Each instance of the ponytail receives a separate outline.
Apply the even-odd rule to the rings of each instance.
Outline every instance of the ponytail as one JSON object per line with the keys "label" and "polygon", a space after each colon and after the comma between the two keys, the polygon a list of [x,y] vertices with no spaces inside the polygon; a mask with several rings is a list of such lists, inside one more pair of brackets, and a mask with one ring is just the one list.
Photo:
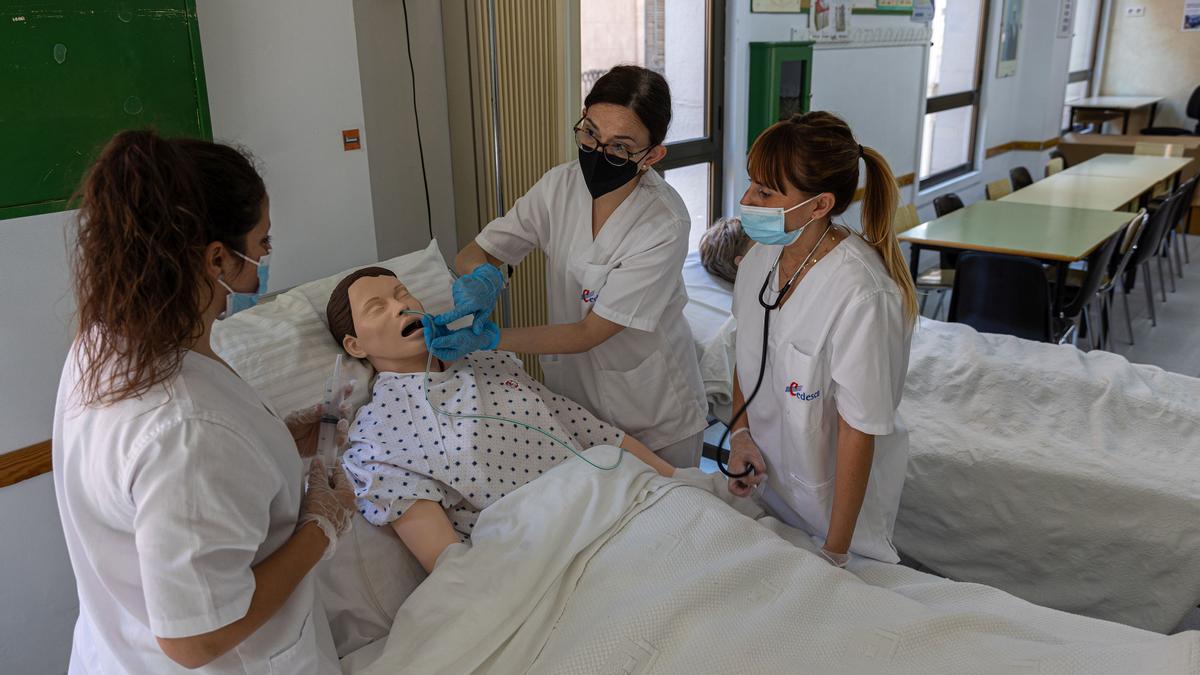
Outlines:
{"label": "ponytail", "polygon": [[848,125],[837,116],[824,110],[795,115],[768,128],[755,140],[748,157],[748,170],[754,180],[779,192],[785,192],[788,184],[807,194],[830,192],[836,200],[829,216],[842,215],[851,204],[859,181],[859,159],[865,164],[866,171],[861,221],[864,238],[879,252],[887,271],[901,292],[905,318],[910,324],[916,320],[918,308],[914,283],[906,265],[892,226],[898,195],[898,191],[892,171],[885,158],[874,149],[859,145]]}
{"label": "ponytail", "polygon": [[186,352],[205,331],[203,313],[212,300],[212,289],[203,280],[204,250],[216,240],[239,252],[245,252],[245,235],[259,222],[266,194],[262,180],[245,155],[232,148],[201,140],[165,139],[151,131],[126,131],[113,136],[89,171],[76,195],[79,211],[71,263],[78,324],[77,359],[80,369],[79,393],[84,404],[106,404],[140,396],[177,373]]}
{"label": "ponytail", "polygon": [[861,152],[866,171],[863,202],[860,217],[863,236],[880,254],[887,272],[897,285],[901,293],[905,318],[911,324],[915,322],[919,309],[914,282],[905,261],[893,227],[893,222],[898,200],[897,188],[893,173],[886,159],[873,148],[863,147]]}

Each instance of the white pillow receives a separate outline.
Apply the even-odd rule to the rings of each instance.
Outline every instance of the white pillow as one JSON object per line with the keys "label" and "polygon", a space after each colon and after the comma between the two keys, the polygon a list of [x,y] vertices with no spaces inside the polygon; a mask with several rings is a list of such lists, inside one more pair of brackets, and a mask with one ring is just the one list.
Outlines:
{"label": "white pillow", "polygon": [[[279,295],[272,300],[216,323],[213,330],[213,348],[250,384],[283,414],[319,403],[337,354],[344,354],[327,329],[325,306],[336,283],[354,269],[304,284]],[[339,656],[387,635],[393,619],[403,601],[426,576],[423,569],[390,528],[377,528],[355,513],[354,529],[340,542],[335,557],[317,567],[317,588],[327,611]],[[452,277],[434,240],[425,249],[375,264],[393,271],[430,313],[442,313],[452,308]],[[355,359],[344,359],[343,372],[358,381],[351,402],[356,408],[367,400],[372,369]]]}

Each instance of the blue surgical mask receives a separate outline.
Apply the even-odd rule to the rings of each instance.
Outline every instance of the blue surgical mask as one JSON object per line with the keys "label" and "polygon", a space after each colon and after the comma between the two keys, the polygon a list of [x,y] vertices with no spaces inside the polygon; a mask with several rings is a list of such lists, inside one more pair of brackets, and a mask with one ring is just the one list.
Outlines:
{"label": "blue surgical mask", "polygon": [[261,296],[267,289],[269,273],[269,254],[265,254],[256,261],[239,252],[233,251],[236,255],[253,264],[257,267],[258,286],[254,292],[248,293],[234,291],[222,278],[218,278],[217,282],[228,291],[226,310],[220,318],[227,318],[236,313],[255,306]]}
{"label": "blue surgical mask", "polygon": [[788,246],[796,241],[801,235],[808,225],[816,219],[812,219],[796,230],[788,233],[785,229],[785,214],[798,208],[816,199],[817,195],[786,210],[780,207],[761,207],[745,205],[740,206],[740,217],[742,230],[753,240],[762,244]]}

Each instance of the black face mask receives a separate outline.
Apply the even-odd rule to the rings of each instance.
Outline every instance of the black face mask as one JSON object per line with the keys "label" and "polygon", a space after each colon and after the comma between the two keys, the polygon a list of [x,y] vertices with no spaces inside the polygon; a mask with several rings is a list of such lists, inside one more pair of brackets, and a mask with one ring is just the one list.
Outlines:
{"label": "black face mask", "polygon": [[594,200],[622,186],[637,176],[639,170],[637,161],[630,161],[621,166],[614,166],[605,159],[601,151],[584,152],[581,148],[578,152],[579,162],[587,188]]}

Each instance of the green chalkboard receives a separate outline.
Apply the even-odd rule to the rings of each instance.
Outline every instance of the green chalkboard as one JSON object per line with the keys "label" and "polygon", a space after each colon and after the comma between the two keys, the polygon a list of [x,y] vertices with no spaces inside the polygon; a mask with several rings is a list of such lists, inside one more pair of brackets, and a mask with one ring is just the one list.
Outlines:
{"label": "green chalkboard", "polygon": [[85,171],[109,136],[124,129],[153,127],[166,136],[212,137],[194,0],[5,0],[0,3],[0,219],[64,210]]}

